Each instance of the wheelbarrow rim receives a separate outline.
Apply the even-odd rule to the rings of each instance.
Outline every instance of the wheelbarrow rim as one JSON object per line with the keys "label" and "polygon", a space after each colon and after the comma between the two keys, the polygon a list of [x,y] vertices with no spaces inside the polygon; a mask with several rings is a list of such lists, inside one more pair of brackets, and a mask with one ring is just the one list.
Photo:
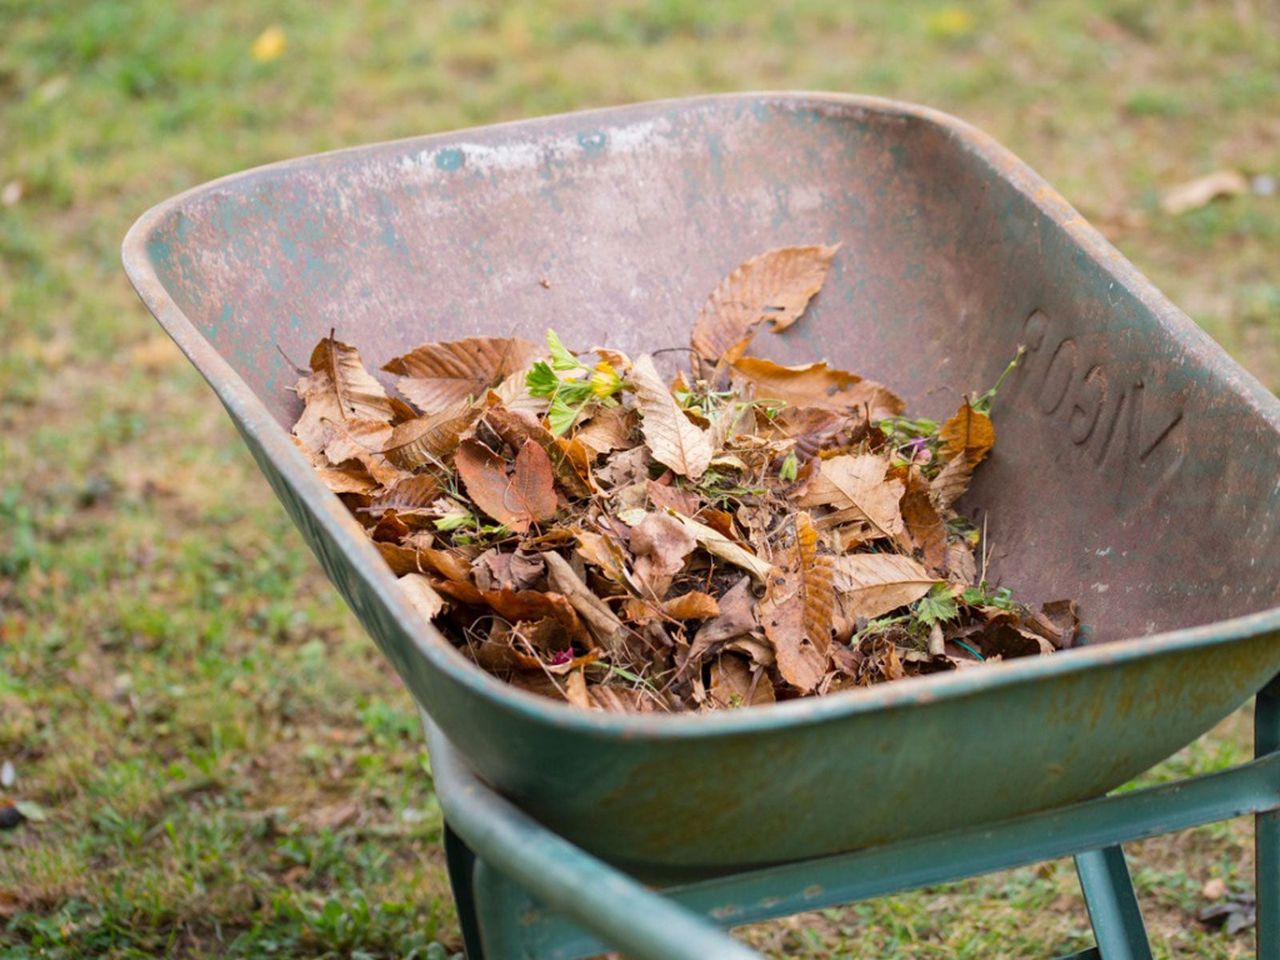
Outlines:
{"label": "wheelbarrow rim", "polygon": [[927,107],[866,95],[801,91],[764,91],[677,98],[566,113],[345,148],[254,167],[190,188],[149,208],[129,229],[121,246],[124,269],[137,294],[175,343],[205,378],[240,427],[263,450],[359,572],[370,590],[404,628],[419,654],[449,678],[512,713],[532,721],[605,737],[688,739],[765,732],[883,710],[981,694],[996,688],[1098,669],[1195,648],[1213,647],[1280,632],[1280,606],[1215,622],[1077,648],[1053,656],[1021,658],[976,669],[937,674],[746,709],[698,714],[627,714],[585,710],[510,686],[475,666],[409,604],[383,560],[345,506],[327,488],[256,394],[172,299],[156,273],[147,252],[147,239],[164,218],[193,197],[252,179],[348,155],[413,144],[449,143],[470,132],[553,125],[559,120],[607,116],[614,120],[675,106],[690,108],[736,101],[866,112],[920,121],[941,129],[1003,176],[1059,228],[1069,232],[1101,268],[1125,283],[1154,315],[1219,352],[1242,395],[1280,434],[1280,400],[1231,359],[1033,170],[988,135],[952,115]]}

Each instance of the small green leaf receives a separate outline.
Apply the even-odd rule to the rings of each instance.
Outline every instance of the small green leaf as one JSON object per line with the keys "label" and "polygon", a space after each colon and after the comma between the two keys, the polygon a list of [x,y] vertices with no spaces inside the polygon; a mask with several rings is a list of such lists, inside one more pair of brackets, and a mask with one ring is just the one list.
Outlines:
{"label": "small green leaf", "polygon": [[470,513],[452,513],[434,521],[435,529],[445,532],[456,530],[473,522],[474,518]]}
{"label": "small green leaf", "polygon": [[958,606],[954,597],[947,586],[943,584],[937,584],[931,589],[930,593],[920,600],[916,607],[916,618],[927,626],[948,621],[957,617],[959,612]]}
{"label": "small green leaf", "polygon": [[795,481],[798,471],[798,460],[793,450],[784,460],[779,469],[779,479],[789,483]]}
{"label": "small green leaf", "polygon": [[548,425],[553,435],[562,436],[571,428],[578,416],[581,407],[570,405],[563,396],[557,395],[552,401],[551,405],[546,414]]}
{"label": "small green leaf", "polygon": [[583,368],[583,364],[564,345],[554,330],[549,328],[547,332],[546,341],[551,358],[551,366],[558,371],[569,371]]}
{"label": "small green leaf", "polygon": [[550,366],[544,361],[537,361],[531,367],[526,377],[526,387],[532,397],[552,397],[560,387],[560,381]]}

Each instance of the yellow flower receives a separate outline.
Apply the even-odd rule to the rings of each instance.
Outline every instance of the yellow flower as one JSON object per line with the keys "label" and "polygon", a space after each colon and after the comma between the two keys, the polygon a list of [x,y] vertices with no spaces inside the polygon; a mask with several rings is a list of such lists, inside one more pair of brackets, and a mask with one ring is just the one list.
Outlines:
{"label": "yellow flower", "polygon": [[615,368],[607,361],[601,361],[596,364],[589,381],[592,393],[601,398],[606,398],[617,392],[621,387],[622,381]]}
{"label": "yellow flower", "polygon": [[277,25],[272,25],[265,29],[253,42],[251,46],[251,54],[257,62],[267,62],[277,59],[284,51],[286,44],[286,37],[282,28]]}

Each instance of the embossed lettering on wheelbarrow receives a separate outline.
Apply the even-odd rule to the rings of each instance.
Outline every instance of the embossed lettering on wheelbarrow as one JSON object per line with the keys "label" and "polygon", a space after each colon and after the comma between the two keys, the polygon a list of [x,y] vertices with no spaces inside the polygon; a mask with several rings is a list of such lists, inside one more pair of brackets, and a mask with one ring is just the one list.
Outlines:
{"label": "embossed lettering on wheelbarrow", "polygon": [[[376,145],[269,166],[203,186],[158,206],[138,221],[125,242],[125,265],[142,298],[212,385],[328,573],[440,729],[479,775],[567,838],[607,858],[667,874],[787,860],[985,822],[1101,794],[1207,731],[1279,670],[1280,404],[1172,306],[1044,182],[985,135],[941,113],[880,100],[836,95],[774,94],[703,98],[589,112]],[[794,363],[817,356],[901,387],[912,409],[938,417],[949,397],[991,382],[1020,342],[1030,354],[995,408],[1002,440],[963,506],[987,520],[994,576],[1030,601],[1078,595],[1093,642],[1079,650],[830,696],[708,716],[633,716],[584,711],[525,694],[477,670],[409,608],[373,547],[291,444],[286,430],[298,410],[287,356],[302,357],[332,327],[376,365],[420,342],[489,333],[537,338],[552,324],[569,340],[639,351],[680,343],[707,289],[743,258],[778,244],[840,241],[843,251],[807,318],[768,344],[773,359]]]}

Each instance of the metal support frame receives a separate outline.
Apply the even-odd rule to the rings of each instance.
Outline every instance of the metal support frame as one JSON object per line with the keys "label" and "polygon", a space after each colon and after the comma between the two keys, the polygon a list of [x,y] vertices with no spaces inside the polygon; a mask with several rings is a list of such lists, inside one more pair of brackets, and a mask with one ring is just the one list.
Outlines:
{"label": "metal support frame", "polygon": [[424,714],[435,780],[447,823],[446,851],[469,960],[572,960],[617,948],[636,960],[745,960],[759,957],[721,929],[1073,855],[1098,946],[1066,960],[1150,960],[1151,952],[1121,844],[1246,814],[1257,816],[1258,958],[1280,960],[1280,678],[1276,678],[1257,696],[1254,760],[1229,770],[1097,799],[980,827],[827,857],[737,873],[656,892],[549,831],[475,778]]}

